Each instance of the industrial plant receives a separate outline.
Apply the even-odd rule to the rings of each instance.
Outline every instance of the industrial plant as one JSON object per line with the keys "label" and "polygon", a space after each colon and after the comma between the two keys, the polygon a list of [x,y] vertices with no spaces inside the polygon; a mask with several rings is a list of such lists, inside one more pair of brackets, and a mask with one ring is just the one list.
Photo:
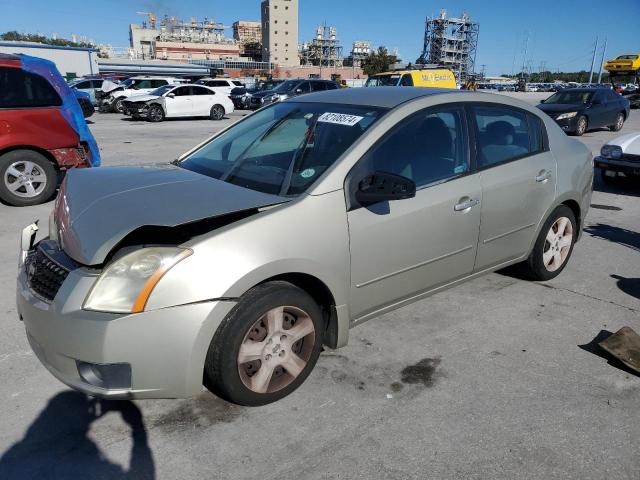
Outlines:
{"label": "industrial plant", "polygon": [[459,82],[465,82],[468,76],[474,74],[479,31],[479,23],[471,21],[469,14],[465,12],[458,18],[448,17],[446,10],[441,9],[438,17],[427,17],[425,24],[424,43],[422,54],[417,60],[417,64],[430,64],[443,66],[452,70]]}

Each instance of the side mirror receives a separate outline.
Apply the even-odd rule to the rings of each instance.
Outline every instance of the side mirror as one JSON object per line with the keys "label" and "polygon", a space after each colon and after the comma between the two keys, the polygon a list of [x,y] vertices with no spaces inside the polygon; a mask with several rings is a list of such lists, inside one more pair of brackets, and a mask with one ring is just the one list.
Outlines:
{"label": "side mirror", "polygon": [[175,93],[168,93],[166,96],[169,98],[173,98],[175,97]]}
{"label": "side mirror", "polygon": [[384,201],[399,200],[411,198],[415,196],[416,188],[415,182],[408,178],[390,173],[378,171],[368,175],[359,182],[356,194],[356,200],[362,205],[368,205]]}
{"label": "side mirror", "polygon": [[303,90],[299,88],[295,90],[296,95],[297,94],[299,94],[303,93]]}

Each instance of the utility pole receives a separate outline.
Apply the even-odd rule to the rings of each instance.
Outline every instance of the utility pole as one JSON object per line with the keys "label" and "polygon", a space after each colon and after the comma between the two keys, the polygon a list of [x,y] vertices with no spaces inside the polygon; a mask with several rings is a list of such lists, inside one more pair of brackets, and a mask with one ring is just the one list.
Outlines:
{"label": "utility pole", "polygon": [[598,80],[598,84],[600,84],[602,79],[602,72],[603,66],[605,59],[607,44],[608,39],[606,37],[604,43],[604,44],[602,52],[602,56],[599,69]]}
{"label": "utility pole", "polygon": [[486,64],[482,64],[481,67],[481,76],[484,81],[485,76]]}
{"label": "utility pole", "polygon": [[596,56],[597,52],[598,42],[598,37],[596,36],[595,46],[594,47],[592,60],[589,78],[588,84],[590,85],[592,82],[594,70]]}

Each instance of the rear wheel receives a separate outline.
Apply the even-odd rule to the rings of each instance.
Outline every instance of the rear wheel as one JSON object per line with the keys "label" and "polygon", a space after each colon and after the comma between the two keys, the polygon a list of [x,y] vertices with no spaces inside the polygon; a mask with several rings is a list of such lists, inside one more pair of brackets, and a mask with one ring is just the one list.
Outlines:
{"label": "rear wheel", "polygon": [[575,132],[574,130],[574,135],[579,136],[581,136],[586,132],[588,124],[587,118],[584,116],[579,116],[577,120],[576,127]]}
{"label": "rear wheel", "polygon": [[623,113],[618,113],[617,117],[616,118],[616,122],[612,125],[608,127],[612,131],[619,131],[623,128],[624,124],[625,118]]}
{"label": "rear wheel", "polygon": [[552,213],[544,224],[537,239],[532,252],[527,260],[522,265],[526,275],[533,280],[545,281],[555,278],[565,267],[572,252],[577,232],[576,220],[572,210],[564,205],[559,205]]}
{"label": "rear wheel", "polygon": [[163,108],[159,105],[152,105],[149,109],[147,115],[147,119],[152,122],[160,122],[164,120],[165,116],[165,114]]}
{"label": "rear wheel", "polygon": [[0,156],[0,198],[11,205],[18,206],[36,205],[47,201],[53,194],[57,185],[57,173],[51,162],[40,153],[29,150],[15,150]]}
{"label": "rear wheel", "polygon": [[225,110],[223,106],[219,105],[214,105],[211,109],[210,114],[210,118],[213,120],[219,120],[223,119],[225,112]]}
{"label": "rear wheel", "polygon": [[249,406],[258,406],[274,402],[290,394],[303,383],[312,370],[320,354],[323,342],[324,322],[321,310],[315,302],[306,292],[286,282],[277,281],[260,285],[247,292],[220,325],[210,345],[205,364],[204,375],[204,385],[216,395],[232,403]]}

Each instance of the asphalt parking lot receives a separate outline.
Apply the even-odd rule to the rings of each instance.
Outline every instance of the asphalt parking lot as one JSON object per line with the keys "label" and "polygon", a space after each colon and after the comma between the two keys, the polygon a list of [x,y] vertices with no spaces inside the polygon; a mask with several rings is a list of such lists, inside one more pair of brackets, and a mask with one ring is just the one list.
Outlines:
{"label": "asphalt parking lot", "polygon": [[[621,183],[615,187],[603,186],[598,177],[585,230],[565,271],[551,282],[531,283],[505,273],[493,273],[373,320],[352,330],[348,348],[324,352],[308,381],[292,395],[270,406],[250,409],[229,405],[206,392],[189,400],[104,402],[70,391],[48,373],[31,352],[14,306],[18,231],[38,217],[45,223],[52,204],[24,208],[0,207],[0,321],[0,392],[2,419],[0,423],[0,479],[56,478],[209,479],[516,479],[639,479],[640,471],[640,377],[591,352],[590,342],[603,332],[614,332],[626,324],[640,333],[640,184]],[[101,148],[104,166],[166,163],[245,113],[237,112],[217,123],[207,120],[175,120],[157,124],[131,121],[115,114],[94,114],[90,126]],[[580,139],[596,153],[604,142],[618,134],[602,130],[588,133]],[[640,131],[640,111],[634,109],[622,132]],[[534,103],[548,94],[512,94]]]}

